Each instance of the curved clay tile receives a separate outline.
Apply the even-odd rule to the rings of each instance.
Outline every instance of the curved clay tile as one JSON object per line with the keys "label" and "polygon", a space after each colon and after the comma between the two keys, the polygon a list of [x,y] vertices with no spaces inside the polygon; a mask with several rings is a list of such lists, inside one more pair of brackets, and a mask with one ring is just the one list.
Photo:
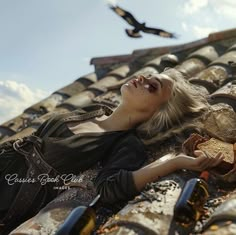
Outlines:
{"label": "curved clay tile", "polygon": [[179,63],[179,59],[177,55],[173,54],[165,54],[167,55],[163,55],[161,58],[161,62],[168,62],[174,64],[178,64]]}
{"label": "curved clay tile", "polygon": [[25,128],[25,127],[29,126],[32,121],[33,120],[38,116],[35,114],[26,113],[22,113],[22,114],[2,124],[1,127],[6,127],[10,128],[13,132],[18,132]]}
{"label": "curved clay tile", "polygon": [[206,68],[206,64],[202,62],[203,61],[197,58],[190,58],[182,62],[181,66],[180,66],[175,67],[184,74],[185,74],[187,78],[190,78],[201,71]]}
{"label": "curved clay tile", "polygon": [[68,97],[70,97],[81,92],[94,83],[98,81],[98,79],[96,73],[93,72],[93,73],[88,74],[77,79],[72,83],[54,92],[54,93],[64,95]]}
{"label": "curved clay tile", "polygon": [[201,49],[196,50],[188,55],[187,58],[198,58],[202,60],[202,62],[203,62],[207,65],[214,61],[215,60],[225,52],[225,50],[222,50],[222,47],[220,47],[217,45],[206,45],[206,46],[199,48]]}
{"label": "curved clay tile", "polygon": [[16,133],[21,131],[31,125],[32,121],[38,116],[37,114],[23,113],[22,114],[0,125],[0,141],[9,137],[10,136],[14,135]]}
{"label": "curved clay tile", "polygon": [[[46,113],[51,111],[58,105],[62,103],[65,99],[62,95],[54,93],[45,99],[35,104],[24,110],[24,113],[34,114],[38,114],[36,115],[40,116]],[[66,98],[68,98],[67,96]]]}
{"label": "curved clay tile", "polygon": [[177,69],[187,75],[188,78],[190,78],[194,75],[198,73],[207,67],[207,65],[219,57],[219,52],[216,47],[208,45],[197,50],[188,55],[184,60],[181,65],[181,66],[182,67]]}
{"label": "curved clay tile", "polygon": [[67,107],[71,110],[73,110],[79,107],[84,107],[90,104],[95,97],[104,93],[105,93],[106,89],[92,88],[91,88],[76,95],[68,99],[56,108]]}
{"label": "curved clay tile", "polygon": [[233,81],[228,83],[211,94],[210,99],[211,104],[222,103],[226,103],[232,106],[235,112],[236,112],[236,80]]}
{"label": "curved clay tile", "polygon": [[208,89],[210,93],[212,93],[224,84],[227,80],[231,73],[231,69],[229,64],[227,63],[230,61],[234,60],[236,57],[236,51],[229,51],[221,56],[210,64],[209,67],[201,72],[196,76],[195,77],[190,79],[190,82],[204,86]]}
{"label": "curved clay tile", "polygon": [[226,51],[232,51],[236,50],[236,44],[235,44],[231,46],[230,46],[228,50]]}
{"label": "curved clay tile", "polygon": [[[229,74],[229,78],[231,78],[235,80],[236,76],[236,62],[234,61],[229,61],[228,63],[231,69],[231,74]],[[236,45],[235,48],[236,50]]]}
{"label": "curved clay tile", "polygon": [[216,208],[212,215],[210,219],[209,219],[204,227],[204,231],[201,235],[226,235],[235,234],[235,223],[232,222],[232,220],[235,220],[236,214],[236,194],[232,193],[225,201]]}
{"label": "curved clay tile", "polygon": [[228,104],[218,103],[220,104],[215,104],[211,106],[211,110],[203,115],[201,118],[201,123],[203,124],[204,128],[204,129],[208,134],[210,136],[227,142],[234,143],[236,142],[236,114],[231,106],[227,105]]}
{"label": "curved clay tile", "polygon": [[1,139],[10,137],[11,136],[15,134],[16,132],[12,130],[12,129],[6,126],[0,126],[0,141],[1,143]]}
{"label": "curved clay tile", "polygon": [[14,135],[8,136],[3,136],[5,137],[0,140],[0,144],[4,143],[7,139],[8,142],[8,140],[12,140],[20,138],[22,138],[31,134],[38,129],[39,125],[35,126],[30,126],[17,133],[12,134]]}
{"label": "curved clay tile", "polygon": [[110,80],[109,78],[106,77],[113,76],[111,77],[116,77],[116,79],[120,80],[126,77],[127,75],[130,71],[130,66],[126,65],[122,65],[124,66],[121,66],[111,71],[106,74],[103,79],[99,79],[105,81],[109,79]]}
{"label": "curved clay tile", "polygon": [[167,67],[172,67],[176,66],[179,62],[179,58],[174,54],[166,54],[162,56],[160,56],[146,63],[144,66],[149,67],[154,67],[159,73],[165,69]]}
{"label": "curved clay tile", "polygon": [[109,86],[115,85],[120,82],[121,78],[124,79],[127,75],[129,72],[129,67],[128,65],[124,65],[120,67],[107,74],[107,75],[94,84],[90,86],[84,91],[68,99],[62,104],[57,107],[61,107],[68,106],[75,110],[78,107],[84,107],[90,104],[94,98],[100,95],[104,94]]}
{"label": "curved clay tile", "polygon": [[227,72],[225,68],[220,66],[215,66],[213,65],[206,69],[201,72],[194,77],[190,79],[190,82],[194,84],[201,85],[205,87],[206,87],[210,94],[211,93],[212,93],[223,84],[221,83],[224,82],[228,76]]}
{"label": "curved clay tile", "polygon": [[225,68],[229,74],[230,74],[230,73],[232,69],[232,64],[228,63],[236,60],[236,52],[235,50],[233,51],[229,51],[225,53],[225,54],[221,56],[210,64],[213,65],[217,65],[221,66]]}
{"label": "curved clay tile", "polygon": [[140,69],[138,70],[129,77],[129,80],[132,79],[133,76],[136,76],[142,74],[149,74],[154,73],[158,73],[160,72],[153,67],[154,66],[149,66],[148,64],[146,65]]}

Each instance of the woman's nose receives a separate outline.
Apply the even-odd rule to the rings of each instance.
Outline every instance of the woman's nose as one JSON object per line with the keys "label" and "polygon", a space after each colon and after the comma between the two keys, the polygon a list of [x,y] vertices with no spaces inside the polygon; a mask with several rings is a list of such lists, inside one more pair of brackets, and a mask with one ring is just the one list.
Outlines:
{"label": "woman's nose", "polygon": [[142,83],[144,82],[145,78],[143,75],[141,75],[138,77],[138,81]]}

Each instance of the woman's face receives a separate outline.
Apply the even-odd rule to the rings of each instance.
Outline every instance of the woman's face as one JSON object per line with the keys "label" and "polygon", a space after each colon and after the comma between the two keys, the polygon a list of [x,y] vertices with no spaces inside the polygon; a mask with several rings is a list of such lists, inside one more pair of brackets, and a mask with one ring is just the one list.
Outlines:
{"label": "woman's face", "polygon": [[150,114],[151,115],[160,108],[160,106],[168,101],[171,96],[173,84],[173,80],[166,75],[162,74],[152,74],[147,76],[141,75],[136,76],[128,82],[121,87],[122,102],[129,106],[129,107],[138,111],[142,111]]}

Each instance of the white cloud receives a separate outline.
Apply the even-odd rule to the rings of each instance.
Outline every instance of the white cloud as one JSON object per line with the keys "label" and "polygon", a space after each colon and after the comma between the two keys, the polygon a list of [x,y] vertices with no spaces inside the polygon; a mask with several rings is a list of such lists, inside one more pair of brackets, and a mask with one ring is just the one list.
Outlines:
{"label": "white cloud", "polygon": [[219,31],[218,30],[217,28],[209,27],[203,27],[197,26],[193,26],[193,33],[197,38],[201,38],[206,37],[211,33]]}
{"label": "white cloud", "polygon": [[211,0],[212,6],[215,12],[221,16],[221,17],[224,16],[230,19],[236,20],[236,13],[235,15],[236,9],[236,1],[234,0]]}
{"label": "white cloud", "polygon": [[104,1],[106,4],[117,5],[118,0],[104,0]]}
{"label": "white cloud", "polygon": [[225,18],[236,20],[236,13],[235,15],[236,9],[236,1],[234,0],[190,0],[186,1],[183,7],[183,13],[187,14],[185,15],[190,15],[198,13],[201,10],[206,7],[208,7],[221,17],[227,17]]}
{"label": "white cloud", "polygon": [[181,25],[184,31],[188,31],[189,27],[188,26],[185,22],[182,22]]}
{"label": "white cloud", "polygon": [[33,90],[31,89],[26,85],[25,84],[10,80],[5,80],[7,81],[0,81],[0,124],[16,116],[21,114],[23,111],[25,109],[44,98],[49,95],[47,92],[37,89]]}
{"label": "white cloud", "polygon": [[207,6],[208,4],[208,0],[191,0],[187,1],[184,5],[183,10],[185,14],[192,14],[197,12],[201,9]]}

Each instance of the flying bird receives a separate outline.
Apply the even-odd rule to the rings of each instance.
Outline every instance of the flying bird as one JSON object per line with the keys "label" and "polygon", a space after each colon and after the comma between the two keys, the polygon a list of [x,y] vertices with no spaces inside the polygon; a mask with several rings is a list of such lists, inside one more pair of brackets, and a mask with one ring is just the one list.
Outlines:
{"label": "flying bird", "polygon": [[139,38],[143,36],[139,33],[141,31],[147,33],[149,33],[163,37],[170,38],[177,38],[175,34],[171,33],[161,29],[155,28],[146,27],[145,23],[139,23],[130,12],[126,11],[123,9],[117,6],[114,6],[110,5],[110,8],[116,13],[129,23],[131,25],[135,28],[133,29],[125,29],[126,32],[128,36],[135,38]]}

